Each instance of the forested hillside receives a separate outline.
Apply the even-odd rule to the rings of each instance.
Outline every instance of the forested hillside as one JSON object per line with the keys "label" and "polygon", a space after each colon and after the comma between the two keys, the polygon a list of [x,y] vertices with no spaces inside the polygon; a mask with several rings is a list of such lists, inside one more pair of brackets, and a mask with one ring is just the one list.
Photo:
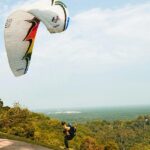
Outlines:
{"label": "forested hillside", "polygon": [[[141,116],[134,120],[124,121],[119,120],[111,122],[102,120],[91,121],[89,122],[77,124],[77,134],[73,141],[70,142],[71,147],[77,150],[150,150],[150,116]],[[63,145],[63,130],[60,121],[46,116],[43,114],[35,113],[30,111],[26,108],[22,108],[19,104],[15,104],[12,108],[5,106],[1,100],[0,102],[0,137],[5,137],[18,139],[27,141],[53,148],[58,149],[58,147]]]}

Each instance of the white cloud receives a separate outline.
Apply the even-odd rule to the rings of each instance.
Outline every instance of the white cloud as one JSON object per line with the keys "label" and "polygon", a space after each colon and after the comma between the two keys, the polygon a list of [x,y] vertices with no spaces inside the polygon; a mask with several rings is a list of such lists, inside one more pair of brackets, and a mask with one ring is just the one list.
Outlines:
{"label": "white cloud", "polygon": [[96,8],[76,15],[72,17],[70,26],[68,30],[64,33],[55,35],[51,35],[47,32],[43,26],[41,27],[38,35],[37,42],[35,47],[36,51],[34,56],[38,55],[41,59],[43,57],[48,60],[55,63],[59,63],[63,62],[78,65],[85,67],[90,65],[93,67],[101,65],[118,64],[129,64],[136,61],[149,59],[150,53],[149,34],[150,36],[150,3],[134,6],[130,6],[123,8],[114,10],[108,9],[104,9]]}

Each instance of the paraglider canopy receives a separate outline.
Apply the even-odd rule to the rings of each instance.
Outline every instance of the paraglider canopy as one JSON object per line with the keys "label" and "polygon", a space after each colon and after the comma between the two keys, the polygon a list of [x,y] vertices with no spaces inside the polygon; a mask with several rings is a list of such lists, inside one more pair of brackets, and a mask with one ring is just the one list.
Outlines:
{"label": "paraglider canopy", "polygon": [[7,20],[5,26],[5,37],[4,35],[5,40],[5,44],[8,58],[10,67],[12,71],[15,76],[19,76],[23,75],[27,73],[30,62],[35,39],[36,35],[40,22],[42,22],[46,27],[50,33],[59,33],[64,31],[67,29],[69,22],[69,18],[67,9],[66,5],[62,2],[58,0],[52,0],[48,7],[43,8],[45,7],[39,8],[34,7],[31,9],[27,9],[25,10],[21,9],[16,11],[11,14],[10,15]]}

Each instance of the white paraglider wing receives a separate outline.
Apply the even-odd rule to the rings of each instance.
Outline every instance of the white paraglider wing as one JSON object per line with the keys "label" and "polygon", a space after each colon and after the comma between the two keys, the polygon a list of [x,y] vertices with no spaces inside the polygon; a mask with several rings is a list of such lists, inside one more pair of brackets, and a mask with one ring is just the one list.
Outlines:
{"label": "white paraglider wing", "polygon": [[8,58],[11,69],[15,76],[19,76],[25,74],[27,71],[30,63],[32,52],[33,47],[36,34],[40,21],[32,15],[26,12],[22,11],[17,11],[13,13],[8,17],[5,27],[5,44]]}
{"label": "white paraglider wing", "polygon": [[65,4],[60,1],[54,0],[52,0],[52,2],[49,6],[44,8],[42,7],[29,9],[27,10],[20,10],[13,13],[9,16],[6,22],[5,29],[5,44],[10,67],[15,76],[20,76],[26,74],[30,63],[32,52],[37,31],[40,22],[44,23],[50,33],[57,33],[65,31],[67,28],[69,21],[68,13]]}
{"label": "white paraglider wing", "polygon": [[45,8],[32,9],[28,11],[30,13],[37,17],[41,22],[45,24],[45,25],[51,34],[52,33],[57,33],[65,31],[67,29],[69,21],[68,13],[66,5],[60,1],[59,1],[55,0],[57,1],[52,1],[52,5],[53,4],[50,8],[44,9]]}

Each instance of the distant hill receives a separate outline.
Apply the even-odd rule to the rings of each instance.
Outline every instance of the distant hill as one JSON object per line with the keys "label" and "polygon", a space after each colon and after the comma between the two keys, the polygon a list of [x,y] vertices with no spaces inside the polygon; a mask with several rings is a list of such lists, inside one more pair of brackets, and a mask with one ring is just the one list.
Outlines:
{"label": "distant hill", "polygon": [[[136,119],[132,120],[127,120],[123,121],[119,120],[115,121],[95,120],[84,123],[79,123],[77,126],[77,134],[73,141],[70,142],[71,147],[77,150],[150,150],[150,116],[146,115],[147,116],[140,116]],[[22,108],[19,104],[15,104],[12,108],[4,106],[1,101],[0,104],[0,119],[0,137],[3,138],[7,137],[8,138],[15,139],[46,146],[55,150],[60,149],[57,147],[63,145],[63,137],[62,128],[59,120],[53,119],[43,114],[35,113],[30,111],[26,108]]]}
{"label": "distant hill", "polygon": [[122,120],[131,120],[135,119],[140,115],[146,115],[150,114],[150,106],[124,106],[120,107],[104,107],[86,108],[62,108],[52,109],[38,110],[34,110],[37,112],[41,112],[51,117],[56,118],[60,120],[64,120],[70,122],[79,122],[81,123],[94,120],[105,120],[109,121]]}

